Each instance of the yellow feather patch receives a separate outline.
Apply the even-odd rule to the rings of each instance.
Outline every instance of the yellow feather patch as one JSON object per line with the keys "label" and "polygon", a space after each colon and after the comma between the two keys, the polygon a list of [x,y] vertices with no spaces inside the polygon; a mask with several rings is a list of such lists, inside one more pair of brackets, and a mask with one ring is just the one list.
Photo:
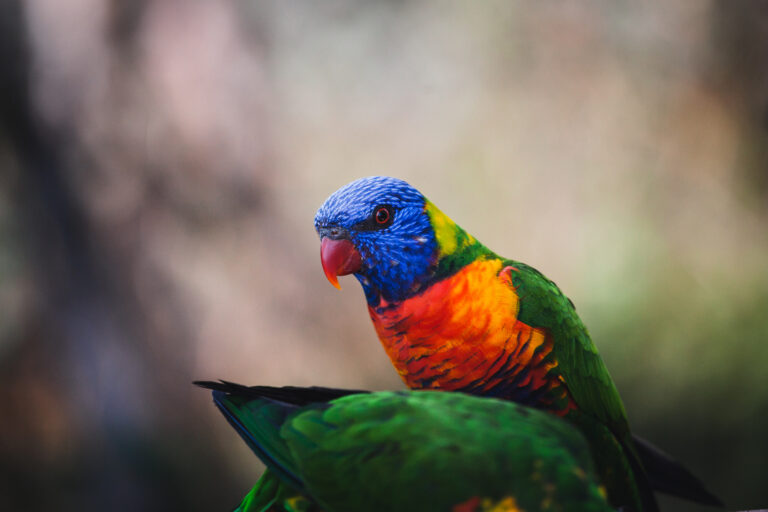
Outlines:
{"label": "yellow feather patch", "polygon": [[[461,230],[449,217],[444,214],[432,203],[428,199],[425,202],[425,210],[429,216],[430,222],[433,228],[440,252],[440,256],[449,255],[453,253],[459,248],[458,241],[458,234]],[[466,233],[466,239],[462,245],[470,245],[476,240],[470,235]]]}

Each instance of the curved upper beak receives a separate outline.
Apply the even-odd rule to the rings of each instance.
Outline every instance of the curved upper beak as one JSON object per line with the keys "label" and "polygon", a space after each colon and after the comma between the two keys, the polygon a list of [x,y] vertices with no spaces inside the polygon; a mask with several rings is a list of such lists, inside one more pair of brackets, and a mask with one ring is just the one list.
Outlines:
{"label": "curved upper beak", "polygon": [[321,243],[321,261],[326,277],[332,285],[339,289],[341,288],[338,282],[337,276],[345,275],[354,273],[360,270],[362,264],[362,260],[360,254],[351,241],[347,239],[332,239],[327,237],[323,237]]}

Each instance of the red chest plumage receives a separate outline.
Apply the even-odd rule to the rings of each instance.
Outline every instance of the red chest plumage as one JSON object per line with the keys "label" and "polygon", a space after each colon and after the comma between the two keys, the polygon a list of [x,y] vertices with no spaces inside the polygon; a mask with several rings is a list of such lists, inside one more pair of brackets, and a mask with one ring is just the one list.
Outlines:
{"label": "red chest plumage", "polygon": [[549,356],[552,345],[545,332],[518,321],[519,299],[507,276],[499,275],[502,263],[498,260],[480,260],[467,266],[455,275],[434,284],[420,294],[396,305],[383,303],[369,309],[377,334],[397,370],[410,388],[434,388],[465,391],[514,399],[515,390],[525,390],[528,395],[537,391],[546,391],[563,387],[555,372],[549,372],[557,363]]}

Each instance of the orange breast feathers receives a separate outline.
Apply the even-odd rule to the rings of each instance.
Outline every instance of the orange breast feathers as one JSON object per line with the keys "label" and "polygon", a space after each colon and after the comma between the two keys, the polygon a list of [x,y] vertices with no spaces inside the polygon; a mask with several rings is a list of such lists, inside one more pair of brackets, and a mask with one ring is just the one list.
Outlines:
{"label": "orange breast feathers", "polygon": [[502,270],[500,260],[481,260],[470,264],[456,274],[434,284],[420,294],[397,304],[382,303],[369,309],[377,334],[394,365],[409,388],[436,388],[450,390],[467,390],[477,394],[486,391],[495,396],[515,399],[513,389],[525,389],[529,392],[562,387],[562,380],[548,370],[558,365],[550,355],[552,344],[545,332],[518,321],[519,299],[511,282],[508,269]]}

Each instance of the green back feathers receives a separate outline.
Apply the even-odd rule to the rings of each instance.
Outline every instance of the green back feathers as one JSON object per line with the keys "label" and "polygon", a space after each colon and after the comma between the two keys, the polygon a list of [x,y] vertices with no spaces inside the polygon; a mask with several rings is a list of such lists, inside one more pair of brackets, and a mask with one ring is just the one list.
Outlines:
{"label": "green back feathers", "polygon": [[[512,501],[524,510],[609,510],[597,485],[587,443],[577,430],[556,417],[512,403],[453,393],[423,391],[356,394],[320,404],[299,407],[265,399],[233,396],[219,391],[215,398],[222,411],[233,416],[235,428],[248,428],[243,437],[281,482],[293,487],[298,480],[303,494],[327,511],[450,511],[454,505],[476,498],[493,502]],[[272,407],[283,407],[287,412],[277,415]]]}

